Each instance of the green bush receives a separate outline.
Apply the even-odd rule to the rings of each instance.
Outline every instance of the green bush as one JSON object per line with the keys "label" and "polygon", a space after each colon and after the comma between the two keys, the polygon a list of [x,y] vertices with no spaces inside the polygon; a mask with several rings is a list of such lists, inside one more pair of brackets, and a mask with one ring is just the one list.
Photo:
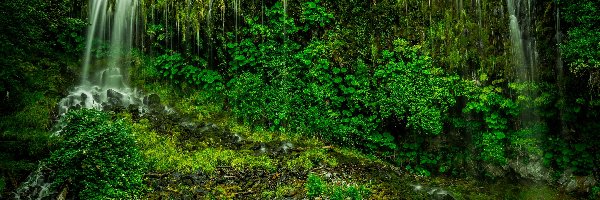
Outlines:
{"label": "green bush", "polygon": [[154,67],[158,69],[163,76],[171,80],[177,84],[184,82],[206,89],[211,88],[217,90],[217,91],[223,89],[222,76],[217,72],[206,68],[207,62],[201,59],[197,59],[197,63],[202,67],[199,67],[189,64],[181,54],[177,53],[173,53],[171,54],[164,54],[156,58],[154,62]]}
{"label": "green bush", "polygon": [[54,171],[53,182],[53,187],[62,187],[67,186],[70,194],[76,195],[82,199],[131,199],[140,195],[142,190],[142,178],[144,171],[144,163],[134,140],[131,135],[131,127],[122,120],[112,121],[108,115],[99,111],[84,109],[69,112],[59,124],[63,127],[59,134],[62,140],[58,142],[56,150],[52,153],[48,163],[49,168]]}
{"label": "green bush", "polygon": [[[389,156],[397,147],[395,139],[400,134],[437,135],[442,133],[448,109],[455,104],[454,86],[459,77],[445,73],[440,67],[433,66],[432,58],[426,54],[419,45],[414,45],[403,39],[398,39],[393,42],[393,49],[383,50],[382,56],[369,65],[360,59],[353,60],[350,65],[336,65],[332,60],[332,46],[337,42],[335,30],[326,33],[312,32],[310,27],[328,27],[334,18],[320,1],[302,3],[302,12],[299,23],[284,14],[281,3],[277,2],[270,8],[266,9],[264,24],[260,17],[245,17],[245,26],[235,33],[229,33],[229,41],[226,46],[231,56],[230,67],[227,72],[230,78],[227,84],[227,95],[234,115],[252,125],[265,126],[273,130],[310,133],[339,144],[358,147],[375,154]],[[405,132],[389,127],[398,125]]]}

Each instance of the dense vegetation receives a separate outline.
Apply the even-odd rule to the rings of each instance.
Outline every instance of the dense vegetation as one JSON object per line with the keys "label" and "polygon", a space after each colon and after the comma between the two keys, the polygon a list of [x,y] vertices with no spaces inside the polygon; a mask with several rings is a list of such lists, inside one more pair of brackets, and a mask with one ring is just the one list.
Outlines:
{"label": "dense vegetation", "polygon": [[[50,166],[57,167],[57,185],[67,184],[83,198],[105,195],[115,198],[141,194],[142,174],[152,172],[187,172],[220,173],[218,166],[226,165],[237,169],[273,171],[283,166],[302,171],[309,171],[329,159],[325,150],[308,150],[287,161],[234,149],[304,138],[318,138],[327,144],[356,150],[375,157],[412,174],[430,177],[481,177],[491,180],[509,176],[554,183],[566,174],[597,179],[600,160],[600,139],[598,135],[600,108],[600,3],[594,0],[520,1],[523,6],[531,2],[530,19],[519,19],[523,26],[531,26],[522,34],[536,41],[536,57],[528,80],[519,79],[519,64],[512,56],[508,14],[505,1],[340,1],[318,0],[288,1],[162,1],[140,0],[139,22],[130,72],[130,84],[147,92],[159,94],[165,103],[195,121],[215,120],[244,131],[234,132],[248,138],[250,144],[233,147],[194,135],[199,133],[179,127],[169,113],[139,117],[122,109],[113,110],[110,115],[84,110],[65,116],[67,132],[58,138],[50,136],[59,120],[55,105],[77,81],[86,28],[87,2],[72,0],[14,0],[0,3],[0,27],[6,27],[0,36],[0,110],[0,159],[0,190],[13,191],[38,162],[47,158]],[[329,186],[316,174],[304,174],[306,197],[364,198],[371,193],[362,186]],[[123,145],[113,154],[75,159],[68,156],[96,150],[104,145]],[[70,169],[77,164],[84,168],[91,163],[101,163],[91,171]],[[521,170],[540,162],[545,172]],[[600,188],[593,184],[584,195],[597,196]],[[126,178],[113,176],[108,170],[126,170]],[[94,170],[108,173],[93,176],[95,182],[85,181]],[[311,141],[302,144],[308,146],[322,143]],[[142,166],[141,159],[148,164],[146,172]],[[130,156],[125,163],[117,157]],[[336,162],[322,164],[335,168]],[[116,162],[121,168],[107,167]],[[281,197],[278,190],[270,197]]]}
{"label": "dense vegetation", "polygon": [[70,188],[69,192],[73,193],[81,199],[112,199],[125,198],[130,199],[140,196],[142,187],[142,177],[144,173],[144,165],[139,151],[131,134],[131,128],[121,120],[111,121],[107,114],[93,110],[82,109],[68,113],[59,124],[63,127],[59,133],[60,141],[56,142],[57,148],[52,153],[45,167],[53,171],[52,175],[53,187],[63,187]]}

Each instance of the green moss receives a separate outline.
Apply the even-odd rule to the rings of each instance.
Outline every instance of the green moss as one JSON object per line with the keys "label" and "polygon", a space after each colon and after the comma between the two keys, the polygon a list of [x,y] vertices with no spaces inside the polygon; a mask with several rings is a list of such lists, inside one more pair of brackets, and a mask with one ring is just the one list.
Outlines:
{"label": "green moss", "polygon": [[385,162],[372,155],[367,155],[356,149],[346,148],[335,148],[337,149],[333,149],[342,156],[345,161],[352,162],[358,162],[363,165],[368,164],[376,164],[385,165]]}
{"label": "green moss", "polygon": [[[248,150],[244,151],[237,151],[219,148],[206,148],[195,151],[185,151],[178,145],[177,136],[163,136],[150,129],[150,125],[147,119],[143,119],[138,123],[134,123],[134,135],[138,144],[141,148],[142,154],[149,164],[150,169],[161,172],[176,170],[180,172],[192,172],[198,170],[210,173],[214,171],[218,166],[230,166],[236,169],[263,169],[271,171],[276,169],[277,161],[272,159],[265,155],[253,156],[253,152]],[[199,146],[203,144],[195,144]]]}

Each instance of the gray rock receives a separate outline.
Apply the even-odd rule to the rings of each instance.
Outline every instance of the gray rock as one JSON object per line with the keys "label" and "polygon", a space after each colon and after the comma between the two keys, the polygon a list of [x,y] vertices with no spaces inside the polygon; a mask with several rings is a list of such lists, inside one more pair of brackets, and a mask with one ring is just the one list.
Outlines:
{"label": "gray rock", "polygon": [[598,182],[592,175],[584,176],[576,176],[573,174],[573,170],[568,169],[561,176],[558,181],[562,189],[563,189],[568,192],[578,191],[585,192],[589,192],[594,185]]}
{"label": "gray rock", "polygon": [[439,200],[452,200],[456,199],[452,194],[452,193],[442,188],[438,187],[431,187],[425,186],[418,184],[411,184],[410,186],[412,187],[414,192],[426,194],[432,198],[430,199]]}
{"label": "gray rock", "polygon": [[108,89],[106,93],[107,93],[107,100],[108,104],[113,105],[120,105],[122,104],[122,100],[124,95],[112,89]]}

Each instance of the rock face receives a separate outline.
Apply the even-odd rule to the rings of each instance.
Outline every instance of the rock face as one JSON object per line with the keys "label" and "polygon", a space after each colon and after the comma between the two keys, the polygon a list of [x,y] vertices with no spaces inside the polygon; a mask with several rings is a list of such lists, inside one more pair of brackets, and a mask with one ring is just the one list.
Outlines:
{"label": "rock face", "polygon": [[32,173],[32,174],[28,176],[27,181],[20,186],[14,193],[13,199],[19,200],[24,199],[28,200],[31,199],[43,199],[48,198],[55,195],[55,191],[51,187],[51,182],[48,182],[48,175],[49,173],[42,170],[44,166],[40,165],[37,170]]}
{"label": "rock face", "polygon": [[160,97],[156,94],[150,94],[149,96],[145,97],[143,101],[146,106],[152,111],[160,111],[164,110],[164,107],[161,103]]}
{"label": "rock face", "polygon": [[508,164],[513,171],[518,174],[523,178],[529,179],[535,181],[551,181],[551,171],[546,168],[543,163],[543,159],[541,156],[537,156],[530,154],[526,157],[518,157],[515,159],[509,160]]}
{"label": "rock face", "polygon": [[452,195],[452,193],[442,188],[438,187],[431,187],[425,186],[418,184],[413,184],[409,186],[411,186],[415,192],[420,193],[426,193],[431,199],[436,200],[453,200],[457,199]]}
{"label": "rock face", "polygon": [[592,187],[598,182],[592,175],[584,176],[576,176],[573,174],[573,170],[566,170],[561,176],[558,181],[558,182],[562,188],[563,189],[568,192],[583,192],[587,193],[590,192]]}

